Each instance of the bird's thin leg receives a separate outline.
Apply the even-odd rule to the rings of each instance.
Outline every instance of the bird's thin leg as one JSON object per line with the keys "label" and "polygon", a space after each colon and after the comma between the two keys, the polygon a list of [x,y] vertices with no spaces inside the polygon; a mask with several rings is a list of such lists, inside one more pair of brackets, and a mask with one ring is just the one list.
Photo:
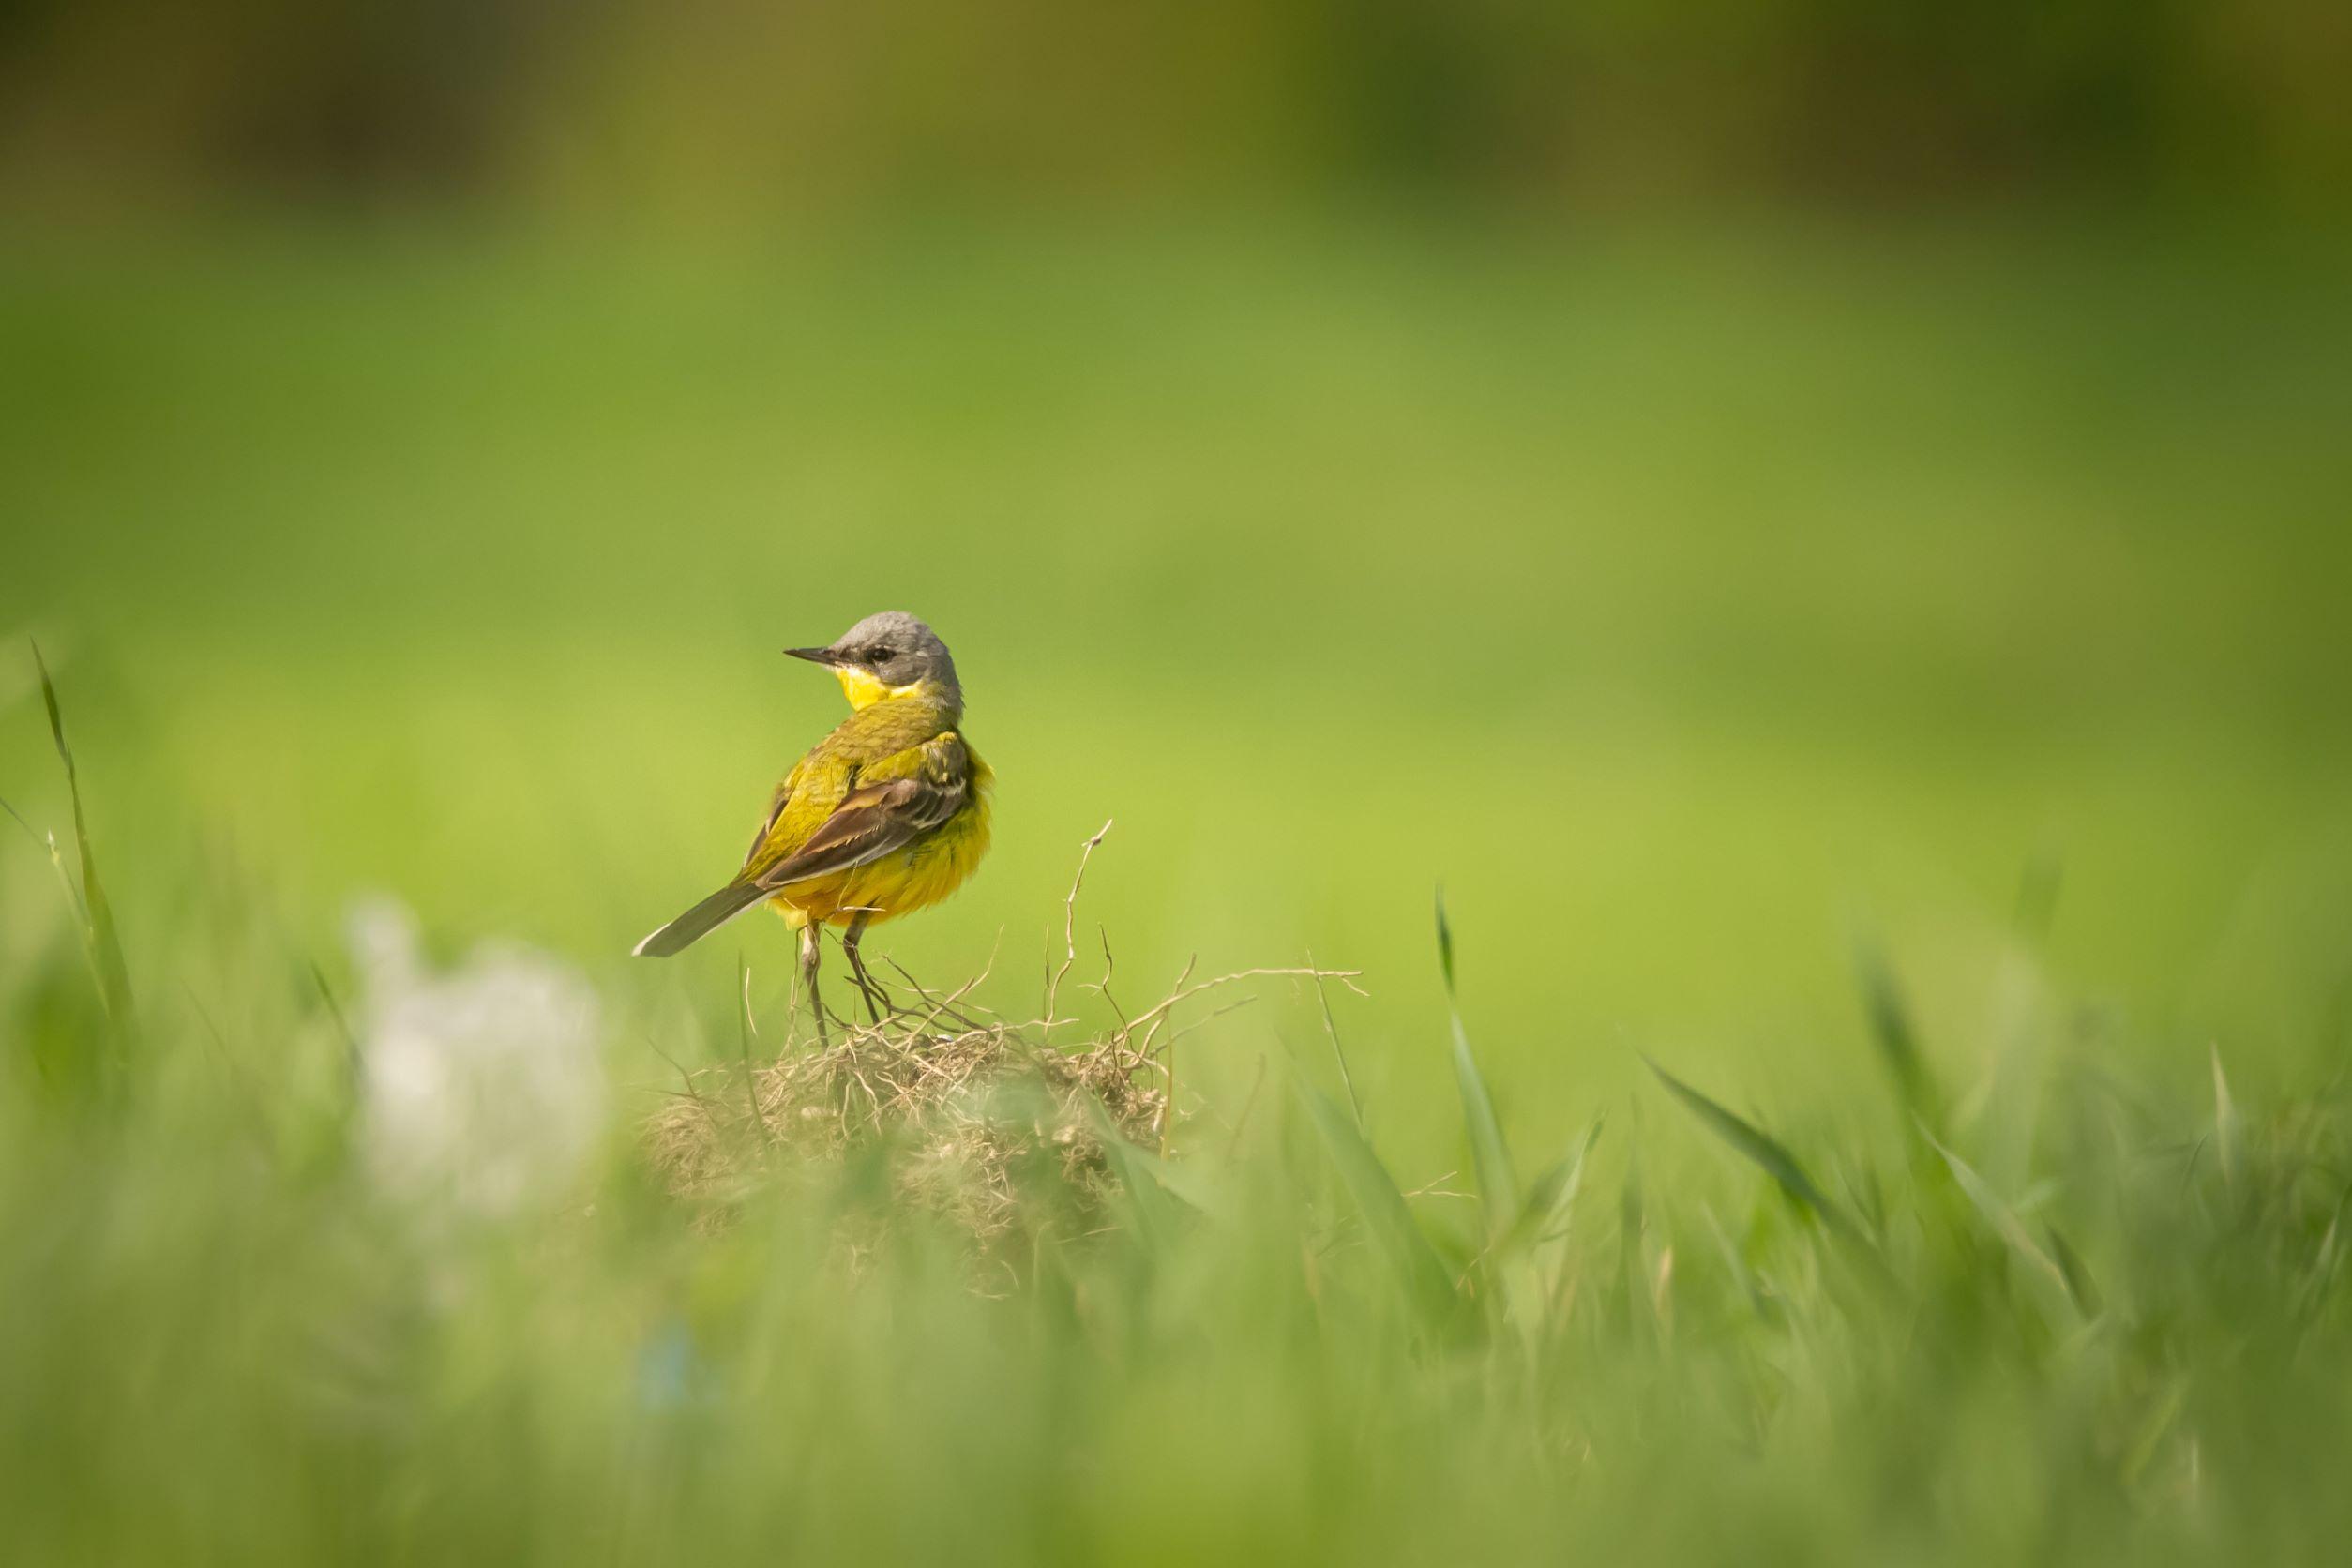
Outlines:
{"label": "bird's thin leg", "polygon": [[802,927],[799,936],[799,970],[814,1018],[821,1049],[829,1048],[826,1017],[819,992],[819,970],[821,952],[817,924],[812,922]]}
{"label": "bird's thin leg", "polygon": [[864,930],[871,916],[867,913],[856,914],[842,935],[842,944],[854,982],[858,987],[865,1001],[870,1022],[879,1025],[885,1011],[895,1012],[887,993],[873,978],[863,961],[860,946]]}

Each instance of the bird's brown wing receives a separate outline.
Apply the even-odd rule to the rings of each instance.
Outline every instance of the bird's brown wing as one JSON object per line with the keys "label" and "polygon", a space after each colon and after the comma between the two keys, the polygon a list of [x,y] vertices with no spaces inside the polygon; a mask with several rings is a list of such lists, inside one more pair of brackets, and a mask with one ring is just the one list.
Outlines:
{"label": "bird's brown wing", "polygon": [[867,771],[910,769],[909,775],[864,784],[853,790],[795,852],[758,876],[756,884],[767,891],[864,866],[903,848],[946,822],[965,803],[970,792],[970,761],[959,739],[951,732]]}

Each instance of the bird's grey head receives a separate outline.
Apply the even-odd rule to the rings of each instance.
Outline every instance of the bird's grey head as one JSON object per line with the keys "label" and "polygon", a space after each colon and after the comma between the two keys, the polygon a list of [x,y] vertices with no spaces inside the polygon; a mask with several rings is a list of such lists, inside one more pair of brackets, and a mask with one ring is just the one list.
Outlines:
{"label": "bird's grey head", "polygon": [[945,644],[924,622],[903,611],[883,611],[864,618],[826,647],[786,650],[794,656],[828,665],[842,676],[845,688],[852,688],[855,676],[867,675],[884,691],[899,690],[926,683],[938,685],[960,701],[960,688],[954,662]]}

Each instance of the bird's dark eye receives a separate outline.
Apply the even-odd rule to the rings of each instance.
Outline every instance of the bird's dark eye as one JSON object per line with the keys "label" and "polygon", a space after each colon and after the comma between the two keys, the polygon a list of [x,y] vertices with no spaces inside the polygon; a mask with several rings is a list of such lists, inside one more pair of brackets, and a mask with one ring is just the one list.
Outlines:
{"label": "bird's dark eye", "polygon": [[886,662],[895,656],[894,651],[887,647],[878,645],[869,650],[867,656],[869,662],[879,665]]}

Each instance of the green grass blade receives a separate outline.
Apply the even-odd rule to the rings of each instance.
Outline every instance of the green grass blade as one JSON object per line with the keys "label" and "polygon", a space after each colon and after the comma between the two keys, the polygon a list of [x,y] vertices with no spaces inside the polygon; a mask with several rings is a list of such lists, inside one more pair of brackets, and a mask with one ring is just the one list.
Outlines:
{"label": "green grass blade", "polygon": [[1649,1322],[1645,1308],[1649,1299],[1643,1285],[1647,1273],[1643,1259],[1643,1241],[1647,1227],[1647,1206],[1637,1144],[1628,1161],[1620,1195],[1619,1211],[1619,1277],[1616,1300],[1621,1325],[1629,1330]]}
{"label": "green grass blade", "polygon": [[1509,1231],[1491,1246],[1489,1265],[1509,1321],[1519,1330],[1523,1345],[1532,1353],[1552,1311],[1560,1272],[1567,1266],[1565,1248],[1546,1246],[1566,1238],[1575,1203],[1582,1186],[1587,1158],[1602,1126],[1597,1119],[1576,1146],[1534,1179]]}
{"label": "green grass blade", "polygon": [[2126,1487],[2136,1485],[2177,1422],[2186,1401],[2190,1380],[2185,1375],[2175,1378],[2149,1408],[2136,1436],[2128,1448],[2120,1463],[2120,1477]]}
{"label": "green grass blade", "polygon": [[1583,1182],[1587,1159],[1600,1133],[1603,1122],[1596,1120],[1572,1152],[1549,1167],[1530,1184],[1517,1216],[1497,1250],[1505,1254],[1523,1251],[1558,1236],[1565,1228]]}
{"label": "green grass blade", "polygon": [[1364,1118],[1362,1102],[1356,1089],[1332,1011],[1324,975],[1318,967],[1310,949],[1306,954],[1308,969],[1314,972],[1313,979],[1327,1040],[1331,1046],[1338,1074],[1351,1111],[1361,1127]]}
{"label": "green grass blade", "polygon": [[75,761],[64,730],[60,703],[50,673],[36,642],[32,648],[51,733],[68,785],[82,879],[85,938],[103,1004],[122,1044],[127,1046],[136,1026],[132,994],[113,912],[96,866]]}
{"label": "green grass blade", "polygon": [[1515,1175],[1490,1092],[1469,1045],[1455,992],[1454,945],[1440,889],[1436,897],[1436,924],[1441,968],[1446,987],[1451,1032],[1453,1067],[1489,1238],[1505,1235],[1518,1211],[1520,1202]]}
{"label": "green grass blade", "polygon": [[[2080,1290],[2067,1269],[2037,1242],[2015,1212],[1975,1169],[1929,1133],[1928,1140],[1943,1159],[1961,1189],[1994,1230],[2022,1260],[2053,1283],[2077,1311],[2089,1315],[2084,1304],[2088,1294],[2088,1275],[2083,1274]],[[2079,1259],[2073,1264],[2080,1270]]]}
{"label": "green grass blade", "polygon": [[1302,1102],[1349,1195],[1360,1211],[1375,1244],[1417,1316],[1434,1327],[1451,1327],[1456,1319],[1461,1300],[1435,1249],[1422,1231],[1394,1179],[1344,1109],[1314,1087],[1302,1081],[1296,1086]]}
{"label": "green grass blade", "polygon": [[2101,1298],[2087,1267],[2064,1234],[2054,1226],[2045,1226],[2044,1232],[2049,1242],[2051,1255],[2060,1270],[2068,1293],[2086,1320],[2096,1318],[2101,1310]]}
{"label": "green grass blade", "polygon": [[1877,941],[1866,939],[1856,945],[1854,960],[1871,1033],[1907,1110],[1916,1120],[1937,1129],[1942,1125],[1937,1091],[1920,1050],[1917,1033],[1900,986],[1883,947]]}
{"label": "green grass blade", "polygon": [[1868,1249],[1870,1241],[1859,1225],[1817,1185],[1789,1152],[1775,1139],[1675,1077],[1646,1056],[1644,1060],[1663,1084],[1712,1131],[1770,1175],[1789,1197],[1832,1230]]}
{"label": "green grass blade", "polygon": [[1436,931],[1442,976],[1449,1002],[1454,997],[1455,987],[1454,945],[1450,924],[1446,915],[1441,883],[1436,891],[1435,907]]}
{"label": "green grass blade", "polygon": [[2215,1045],[2209,1048],[2214,1103],[2215,1146],[2218,1164],[2226,1186],[2235,1188],[2238,1173],[2237,1141],[2236,1138],[2238,1118],[2233,1099]]}
{"label": "green grass blade", "polygon": [[1163,1188],[1152,1167],[1146,1164],[1147,1152],[1129,1141],[1096,1101],[1087,1101],[1087,1115],[1094,1137],[1120,1188],[1134,1223],[1135,1236],[1148,1255],[1164,1256],[1176,1233],[1178,1215],[1169,1193]]}
{"label": "green grass blade", "polygon": [[[1237,1209],[1224,1183],[1199,1163],[1167,1156],[1123,1139],[1117,1157],[1128,1169],[1151,1177],[1168,1195],[1199,1213],[1219,1218],[1230,1218]],[[1107,1116],[1102,1118],[1097,1136],[1113,1135]]]}

